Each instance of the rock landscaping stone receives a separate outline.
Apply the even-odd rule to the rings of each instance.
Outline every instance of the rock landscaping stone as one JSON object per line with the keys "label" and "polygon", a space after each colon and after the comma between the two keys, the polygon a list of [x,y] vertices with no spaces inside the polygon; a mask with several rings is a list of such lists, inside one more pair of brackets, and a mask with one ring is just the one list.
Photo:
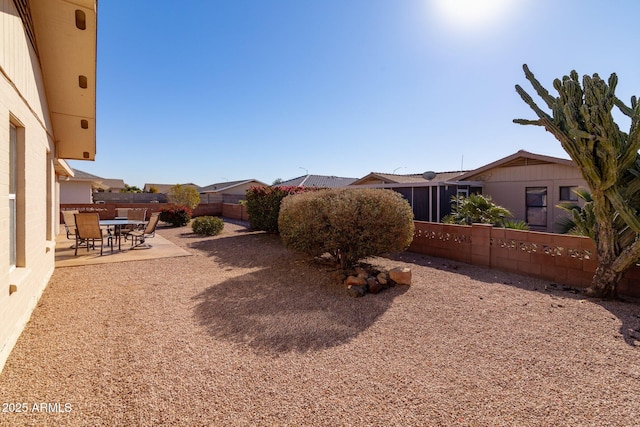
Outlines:
{"label": "rock landscaping stone", "polygon": [[397,284],[407,285],[411,285],[411,270],[408,268],[398,267],[388,271],[381,271],[369,266],[365,267],[359,266],[343,274],[340,279],[347,288],[350,295],[356,297],[360,297],[367,293],[376,294],[384,290]]}
{"label": "rock landscaping stone", "polygon": [[367,289],[369,293],[375,294],[379,293],[382,289],[382,287],[380,283],[374,278],[370,276],[367,280]]}
{"label": "rock landscaping stone", "polygon": [[377,280],[380,285],[387,285],[387,276],[384,272],[380,272],[376,277]]}
{"label": "rock landscaping stone", "polygon": [[353,285],[358,286],[364,286],[366,283],[366,279],[365,277],[357,276],[348,276],[346,280],[345,281],[345,285],[349,286]]}
{"label": "rock landscaping stone", "polygon": [[411,269],[407,267],[397,267],[389,270],[389,278],[398,284],[403,285],[411,285]]}
{"label": "rock landscaping stone", "polygon": [[364,288],[364,287],[359,286],[355,285],[349,285],[347,288],[348,293],[353,297],[362,297],[364,296],[366,292]]}

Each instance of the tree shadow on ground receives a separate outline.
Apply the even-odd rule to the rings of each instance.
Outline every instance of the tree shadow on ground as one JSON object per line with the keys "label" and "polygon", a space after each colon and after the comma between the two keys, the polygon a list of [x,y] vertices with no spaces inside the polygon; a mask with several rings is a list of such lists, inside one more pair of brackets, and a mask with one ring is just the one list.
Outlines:
{"label": "tree shadow on ground", "polygon": [[278,236],[261,233],[235,235],[193,242],[190,247],[216,259],[217,263],[224,268],[220,282],[213,284],[194,298],[198,303],[195,309],[195,317],[214,337],[249,346],[256,352],[275,355],[292,351],[301,352],[316,351],[345,344],[370,327],[391,305],[394,299],[406,292],[407,288],[398,286],[386,290],[376,295],[368,294],[362,298],[353,298],[348,295],[343,285],[339,284],[333,270],[319,264],[314,263],[283,247]]}
{"label": "tree shadow on ground", "polygon": [[473,280],[488,283],[499,283],[524,290],[546,294],[554,298],[563,298],[575,300],[587,300],[604,308],[617,318],[621,323],[619,333],[627,344],[634,347],[640,346],[640,300],[638,299],[624,297],[614,301],[590,298],[585,295],[584,290],[540,279],[532,279],[518,274],[469,264],[462,262],[406,251],[389,255],[388,258],[394,260],[464,275]]}

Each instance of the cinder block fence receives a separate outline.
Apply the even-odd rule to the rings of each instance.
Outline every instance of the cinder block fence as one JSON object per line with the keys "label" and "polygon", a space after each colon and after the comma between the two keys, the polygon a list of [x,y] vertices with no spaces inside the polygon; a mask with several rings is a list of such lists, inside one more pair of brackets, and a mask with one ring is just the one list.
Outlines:
{"label": "cinder block fence", "polygon": [[[561,284],[584,289],[589,286],[597,265],[597,258],[595,246],[592,240],[586,237],[564,235],[548,233],[495,228],[490,225],[478,224],[467,226],[416,221],[414,239],[408,250],[414,252],[458,261],[544,279]],[[634,267],[627,272],[617,290],[620,295],[640,297],[640,267]]]}

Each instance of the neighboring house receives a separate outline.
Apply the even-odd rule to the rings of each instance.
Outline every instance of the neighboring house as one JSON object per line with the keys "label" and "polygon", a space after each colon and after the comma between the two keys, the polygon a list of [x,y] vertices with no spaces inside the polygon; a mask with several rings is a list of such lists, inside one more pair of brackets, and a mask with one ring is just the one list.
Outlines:
{"label": "neighboring house", "polygon": [[252,187],[266,187],[268,185],[258,180],[252,179],[245,180],[217,183],[202,187],[201,187],[199,191],[202,203],[237,203],[241,200],[245,200],[245,195],[247,190]]}
{"label": "neighboring house", "polygon": [[[170,188],[178,184],[161,184],[145,183],[143,190],[144,193],[149,193],[152,187],[155,188],[157,193],[163,194],[167,194]],[[199,191],[201,187],[195,184],[191,183],[187,183],[185,184],[180,184],[185,187],[189,187],[194,188]]]}
{"label": "neighboring house", "polygon": [[578,187],[588,188],[579,170],[571,160],[530,153],[522,150],[511,155],[471,171],[447,172],[443,173],[427,172],[421,175],[400,175],[372,173],[356,181],[351,185],[380,188],[390,188],[402,194],[412,206],[416,220],[439,222],[451,211],[451,196],[477,193],[490,196],[495,203],[511,211],[515,219],[527,222],[532,230],[550,232],[557,231],[557,221],[567,213],[556,206],[560,201],[577,201],[577,195],[571,191]]}
{"label": "neighboring house", "polygon": [[314,175],[305,175],[272,185],[276,187],[285,187],[289,186],[298,187],[331,188],[337,188],[349,186],[352,183],[358,179],[354,178],[349,178],[332,176]]}
{"label": "neighboring house", "polygon": [[557,221],[562,217],[566,216],[566,212],[556,206],[561,201],[578,201],[578,196],[571,191],[578,187],[589,188],[578,168],[572,160],[536,154],[521,150],[516,153],[464,174],[458,178],[463,181],[473,180],[483,182],[483,194],[490,195],[495,203],[508,209],[513,213],[515,218],[527,222],[532,230],[551,232],[557,231]]}
{"label": "neighboring house", "polygon": [[409,202],[413,209],[415,219],[423,221],[440,222],[444,216],[448,215],[451,211],[450,201],[452,196],[460,194],[467,195],[471,193],[481,193],[481,183],[473,182],[459,182],[463,171],[447,172],[433,172],[429,171],[422,174],[399,175],[373,172],[352,183],[351,186],[374,188],[388,188],[401,193]]}
{"label": "neighboring house", "polygon": [[50,278],[55,266],[55,239],[59,229],[59,184],[62,179],[73,176],[73,172],[64,159],[94,160],[96,148],[95,117],[97,0],[2,0],[0,6],[0,196],[3,201],[0,210],[0,371],[4,365]]}
{"label": "neighboring house", "polygon": [[103,179],[103,184],[107,186],[108,190],[104,190],[111,193],[118,193],[126,188],[126,186],[125,182],[121,179]]}
{"label": "neighboring house", "polygon": [[60,181],[60,204],[76,204],[93,203],[93,193],[99,190],[106,191],[110,188],[104,183],[105,179],[77,169],[73,169],[73,176],[69,176]]}

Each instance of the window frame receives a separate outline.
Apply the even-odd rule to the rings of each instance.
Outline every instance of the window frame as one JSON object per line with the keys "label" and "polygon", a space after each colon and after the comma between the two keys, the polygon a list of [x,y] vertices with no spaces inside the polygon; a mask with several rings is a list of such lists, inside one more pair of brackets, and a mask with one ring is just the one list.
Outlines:
{"label": "window frame", "polygon": [[[579,187],[575,185],[571,185],[573,186],[559,186],[559,200],[562,202],[577,202],[579,199],[578,195],[573,191]],[[563,197],[563,192],[565,192],[568,191],[568,198]]]}
{"label": "window frame", "polygon": [[9,270],[11,271],[15,269],[17,265],[17,198],[18,176],[18,132],[17,127],[14,123],[10,122],[9,137],[9,190],[8,194],[9,216]]}
{"label": "window frame", "polygon": [[[525,208],[526,222],[533,227],[547,227],[548,217],[548,187],[544,186],[536,186],[534,187],[525,187]],[[529,196],[537,195],[536,191],[538,191],[541,196],[540,204],[536,204],[532,203],[534,198]],[[538,213],[534,214],[537,210]]]}

